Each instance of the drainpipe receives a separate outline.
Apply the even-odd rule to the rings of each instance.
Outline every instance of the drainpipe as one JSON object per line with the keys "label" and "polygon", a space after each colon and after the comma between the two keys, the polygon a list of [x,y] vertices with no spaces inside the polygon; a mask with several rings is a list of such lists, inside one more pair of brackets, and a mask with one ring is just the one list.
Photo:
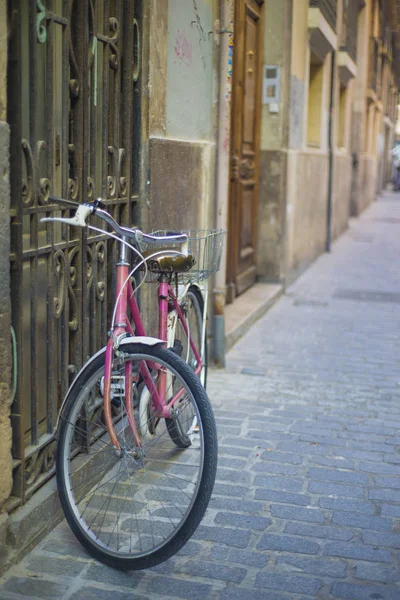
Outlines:
{"label": "drainpipe", "polygon": [[[232,42],[234,15],[234,0],[220,0],[219,13],[219,43],[220,47],[219,56],[219,87],[217,125],[217,149],[216,182],[214,225],[216,229],[226,229],[228,222],[230,152],[231,104],[232,64],[228,64],[232,58],[233,47]],[[216,365],[221,367],[225,366],[225,317],[226,279],[226,256],[227,240],[225,240],[224,251],[222,257],[220,270],[214,275],[213,284],[213,358]]]}
{"label": "drainpipe", "polygon": [[333,162],[334,156],[333,123],[334,100],[335,92],[335,59],[336,53],[332,50],[331,57],[331,69],[330,92],[329,122],[328,129],[329,160],[328,167],[328,190],[327,213],[327,223],[326,246],[326,252],[331,252],[331,235],[332,213],[332,203],[333,181]]}

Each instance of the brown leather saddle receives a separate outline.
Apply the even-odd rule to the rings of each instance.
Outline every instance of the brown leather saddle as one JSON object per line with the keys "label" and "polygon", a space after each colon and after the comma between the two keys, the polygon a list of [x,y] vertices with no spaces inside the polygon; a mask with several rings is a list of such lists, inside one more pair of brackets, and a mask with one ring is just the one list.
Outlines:
{"label": "brown leather saddle", "polygon": [[153,250],[142,253],[145,259],[148,255],[147,266],[149,271],[156,274],[167,273],[184,273],[189,271],[195,263],[195,258],[191,253],[187,257],[174,254],[172,252],[176,251],[176,249],[170,248],[164,248],[162,254],[152,257],[150,256],[155,252]]}

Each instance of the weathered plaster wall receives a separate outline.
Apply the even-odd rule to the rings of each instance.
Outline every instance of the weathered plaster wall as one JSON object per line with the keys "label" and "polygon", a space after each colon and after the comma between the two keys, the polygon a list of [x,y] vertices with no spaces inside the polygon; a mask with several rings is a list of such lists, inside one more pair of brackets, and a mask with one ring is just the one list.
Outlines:
{"label": "weathered plaster wall", "polygon": [[151,228],[201,228],[205,226],[206,216],[206,201],[210,194],[210,180],[212,176],[210,167],[214,153],[214,145],[207,142],[195,142],[172,140],[160,138],[150,138],[150,167],[152,175],[150,186],[151,216]]}
{"label": "weathered plaster wall", "polygon": [[213,0],[201,0],[182,2],[182,0],[169,0],[168,7],[167,75],[166,112],[166,133],[168,137],[184,139],[210,139],[212,134],[213,63],[213,47],[214,35],[213,12]]}
{"label": "weathered plaster wall", "polygon": [[149,137],[148,202],[144,212],[148,214],[144,220],[147,227],[161,226],[204,227],[209,221],[215,154],[209,143],[213,138],[213,125],[215,82],[215,73],[213,61],[214,37],[214,18],[217,5],[217,0],[193,0],[183,3],[179,0],[151,0],[154,10],[149,12],[149,58]]}
{"label": "weathered plaster wall", "polygon": [[148,127],[150,135],[165,135],[166,129],[166,100],[167,78],[167,43],[168,21],[168,0],[150,0],[150,5],[145,15],[145,35],[147,32],[149,39],[148,47],[144,47],[147,51],[149,59],[148,66],[149,71],[148,76],[149,81],[148,90],[148,108],[149,112]]}
{"label": "weathered plaster wall", "polygon": [[280,280],[284,265],[284,241],[286,198],[286,152],[282,149],[288,146],[288,131],[290,52],[291,48],[291,0],[283,0],[279,2],[272,0],[267,0],[265,8],[264,53],[264,64],[280,66],[280,93],[278,113],[271,113],[268,105],[263,105],[261,114],[260,167],[260,187],[258,250],[258,262],[257,273],[262,278],[270,280]]}
{"label": "weathered plaster wall", "polygon": [[348,226],[348,221],[350,214],[352,175],[352,158],[346,153],[341,153],[337,152],[334,158],[334,163],[332,203],[332,221],[331,236],[332,240],[336,239]]}
{"label": "weathered plaster wall", "polygon": [[353,179],[350,214],[357,217],[376,197],[377,181],[377,164],[376,151],[373,147],[373,111],[370,102],[366,102],[368,87],[369,69],[368,69],[371,20],[371,0],[367,0],[365,6],[360,12],[358,24],[357,57],[357,76],[354,87],[354,97],[351,148],[355,164],[353,171]]}
{"label": "weathered plaster wall", "polygon": [[377,179],[377,162],[375,157],[363,153],[359,158],[358,177],[357,203],[353,207],[354,210],[353,214],[358,215],[364,210],[376,199]]}
{"label": "weathered plaster wall", "polygon": [[288,156],[287,230],[286,241],[286,269],[288,281],[292,281],[316,258],[324,251],[326,238],[327,201],[328,181],[328,157],[326,153],[316,151],[306,150],[297,152],[289,151]]}
{"label": "weathered plaster wall", "polygon": [[[11,430],[9,417],[10,407],[11,350],[10,345],[10,329],[11,319],[9,269],[10,235],[9,224],[9,129],[6,120],[7,92],[6,82],[7,62],[7,5],[6,0],[0,0],[0,513],[3,504],[10,494],[12,481],[12,470],[10,449],[11,445]],[[0,531],[1,529],[1,515],[0,517]]]}
{"label": "weathered plaster wall", "polygon": [[260,277],[270,280],[280,280],[284,269],[284,237],[285,233],[286,187],[287,153],[280,150],[262,150],[260,156],[260,185],[259,230],[258,261],[258,273]]}

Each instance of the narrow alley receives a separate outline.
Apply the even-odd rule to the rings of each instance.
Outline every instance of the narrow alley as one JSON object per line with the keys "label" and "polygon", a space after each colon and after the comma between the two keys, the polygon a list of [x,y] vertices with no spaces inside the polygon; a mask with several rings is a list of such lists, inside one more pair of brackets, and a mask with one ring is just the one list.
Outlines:
{"label": "narrow alley", "polygon": [[0,581],[0,600],[42,599],[79,600],[114,600],[170,598],[220,600],[322,600],[333,598],[356,600],[398,600],[400,596],[400,279],[400,196],[387,191],[379,202],[373,203],[333,246],[332,253],[321,256],[258,323],[229,351],[226,371],[213,371],[209,378],[209,394],[216,412],[219,435],[219,468],[214,493],[206,517],[195,536],[178,555],[158,567],[145,572],[121,573],[96,563],[86,555],[63,522],[19,564],[9,570]]}

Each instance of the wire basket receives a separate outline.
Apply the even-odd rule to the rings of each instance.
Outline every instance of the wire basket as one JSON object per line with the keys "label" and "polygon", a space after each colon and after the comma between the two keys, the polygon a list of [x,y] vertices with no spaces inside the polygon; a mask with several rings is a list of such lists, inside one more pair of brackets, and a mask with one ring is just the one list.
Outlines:
{"label": "wire basket", "polygon": [[[177,234],[186,234],[188,237],[189,255],[193,256],[193,266],[186,272],[181,272],[171,271],[172,275],[177,276],[179,283],[189,283],[198,282],[206,279],[219,270],[220,266],[226,231],[222,229],[210,230],[204,230],[193,229],[189,230],[158,230],[151,233],[155,236],[161,236]],[[148,243],[143,241],[139,244],[141,253],[150,254],[164,250],[166,252],[162,254],[168,255],[168,250],[172,250],[181,251],[181,246],[179,242],[165,244],[165,242],[159,244],[155,243]],[[148,271],[146,278],[146,282],[156,282],[159,278],[159,273]]]}

